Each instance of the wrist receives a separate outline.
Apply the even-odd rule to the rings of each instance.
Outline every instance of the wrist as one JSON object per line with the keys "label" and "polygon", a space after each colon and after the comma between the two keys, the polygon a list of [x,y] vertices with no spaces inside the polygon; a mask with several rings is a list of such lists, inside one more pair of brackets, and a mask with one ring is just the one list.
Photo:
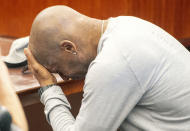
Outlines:
{"label": "wrist", "polygon": [[48,84],[50,85],[43,86],[38,89],[38,95],[41,97],[42,94],[48,89],[54,86],[56,86],[56,84]]}
{"label": "wrist", "polygon": [[39,82],[40,86],[43,87],[51,85],[56,85],[57,83],[57,81],[54,81],[53,80],[49,81]]}

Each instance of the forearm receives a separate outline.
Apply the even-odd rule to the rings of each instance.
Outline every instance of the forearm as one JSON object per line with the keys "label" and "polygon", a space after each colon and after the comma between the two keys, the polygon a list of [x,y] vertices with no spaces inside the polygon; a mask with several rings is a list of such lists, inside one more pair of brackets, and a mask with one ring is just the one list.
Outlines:
{"label": "forearm", "polygon": [[70,108],[69,102],[68,102],[66,97],[65,96],[60,87],[56,86],[48,89],[42,94],[41,101],[45,106],[45,112],[47,121],[50,123],[54,131],[63,131],[61,130],[67,131],[71,131],[71,127],[72,129],[74,126],[75,119],[74,118],[72,115],[69,110]]}
{"label": "forearm", "polygon": [[52,127],[54,131],[73,131],[73,127],[74,127],[75,120],[69,110],[69,109],[62,105],[60,105],[56,107],[50,112],[49,117],[51,124]]}
{"label": "forearm", "polygon": [[[27,123],[24,113],[23,109],[19,100],[18,97],[15,92],[12,88],[11,84],[5,84],[8,82],[2,82],[0,86],[0,104],[6,107],[10,113],[12,117],[13,123],[17,125],[19,127],[24,131],[27,131],[28,130]],[[8,79],[4,80],[6,81],[10,80]]]}
{"label": "forearm", "polygon": [[9,77],[8,71],[5,65],[1,60],[0,63],[0,104],[6,107],[10,113],[12,117],[13,123],[20,127],[23,131],[27,131],[28,129],[27,122],[24,113],[23,109],[17,95],[16,94],[13,88],[11,81]]}

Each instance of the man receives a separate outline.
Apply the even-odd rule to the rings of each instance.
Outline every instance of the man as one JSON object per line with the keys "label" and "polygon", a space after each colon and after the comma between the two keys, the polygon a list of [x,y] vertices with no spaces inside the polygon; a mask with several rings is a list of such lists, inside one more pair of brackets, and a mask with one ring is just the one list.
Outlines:
{"label": "man", "polygon": [[[41,101],[45,106],[45,113],[47,120],[52,127],[54,131],[114,131],[119,128],[123,131],[137,131],[141,130],[160,131],[189,131],[190,129],[190,69],[190,54],[179,42],[166,32],[155,25],[141,19],[129,16],[124,16],[113,18],[106,20],[100,20],[87,17],[66,6],[55,6],[43,10],[36,18],[33,23],[30,36],[29,49],[25,49],[25,53],[28,59],[30,68],[42,87],[39,91],[41,95]],[[56,85],[56,78],[50,73],[57,73],[65,80],[70,79],[81,79],[85,77],[84,93],[81,108],[75,120],[69,111],[70,105],[60,87]]]}
{"label": "man", "polygon": [[[28,131],[28,127],[26,119],[24,113],[23,109],[17,95],[16,94],[14,90],[10,79],[8,73],[7,69],[4,63],[0,60],[0,116],[1,124],[0,122],[1,128],[0,126],[0,131],[7,131],[10,127],[10,131]],[[11,116],[12,123],[10,126],[10,117]],[[8,121],[8,125],[7,123]]]}

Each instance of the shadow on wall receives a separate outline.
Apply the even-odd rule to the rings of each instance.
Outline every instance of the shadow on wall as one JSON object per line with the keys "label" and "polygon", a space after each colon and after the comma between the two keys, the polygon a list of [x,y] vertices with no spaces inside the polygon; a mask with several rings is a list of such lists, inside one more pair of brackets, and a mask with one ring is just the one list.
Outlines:
{"label": "shadow on wall", "polygon": [[179,40],[190,52],[190,38],[186,38],[188,39],[183,39]]}

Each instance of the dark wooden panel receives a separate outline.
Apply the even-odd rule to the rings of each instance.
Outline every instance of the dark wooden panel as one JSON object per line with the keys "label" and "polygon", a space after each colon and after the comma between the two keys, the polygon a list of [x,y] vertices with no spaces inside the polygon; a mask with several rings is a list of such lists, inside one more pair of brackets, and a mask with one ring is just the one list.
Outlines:
{"label": "dark wooden panel", "polygon": [[11,36],[19,37],[24,36],[29,34],[30,28],[33,20],[37,14],[39,12],[43,9],[49,6],[54,5],[62,4],[67,5],[75,9],[80,12],[92,17],[101,18],[105,18],[117,16],[122,15],[130,15],[137,16],[152,22],[160,26],[176,37],[179,38],[183,38],[190,37],[190,0],[13,0],[1,0],[0,9],[0,35]]}

